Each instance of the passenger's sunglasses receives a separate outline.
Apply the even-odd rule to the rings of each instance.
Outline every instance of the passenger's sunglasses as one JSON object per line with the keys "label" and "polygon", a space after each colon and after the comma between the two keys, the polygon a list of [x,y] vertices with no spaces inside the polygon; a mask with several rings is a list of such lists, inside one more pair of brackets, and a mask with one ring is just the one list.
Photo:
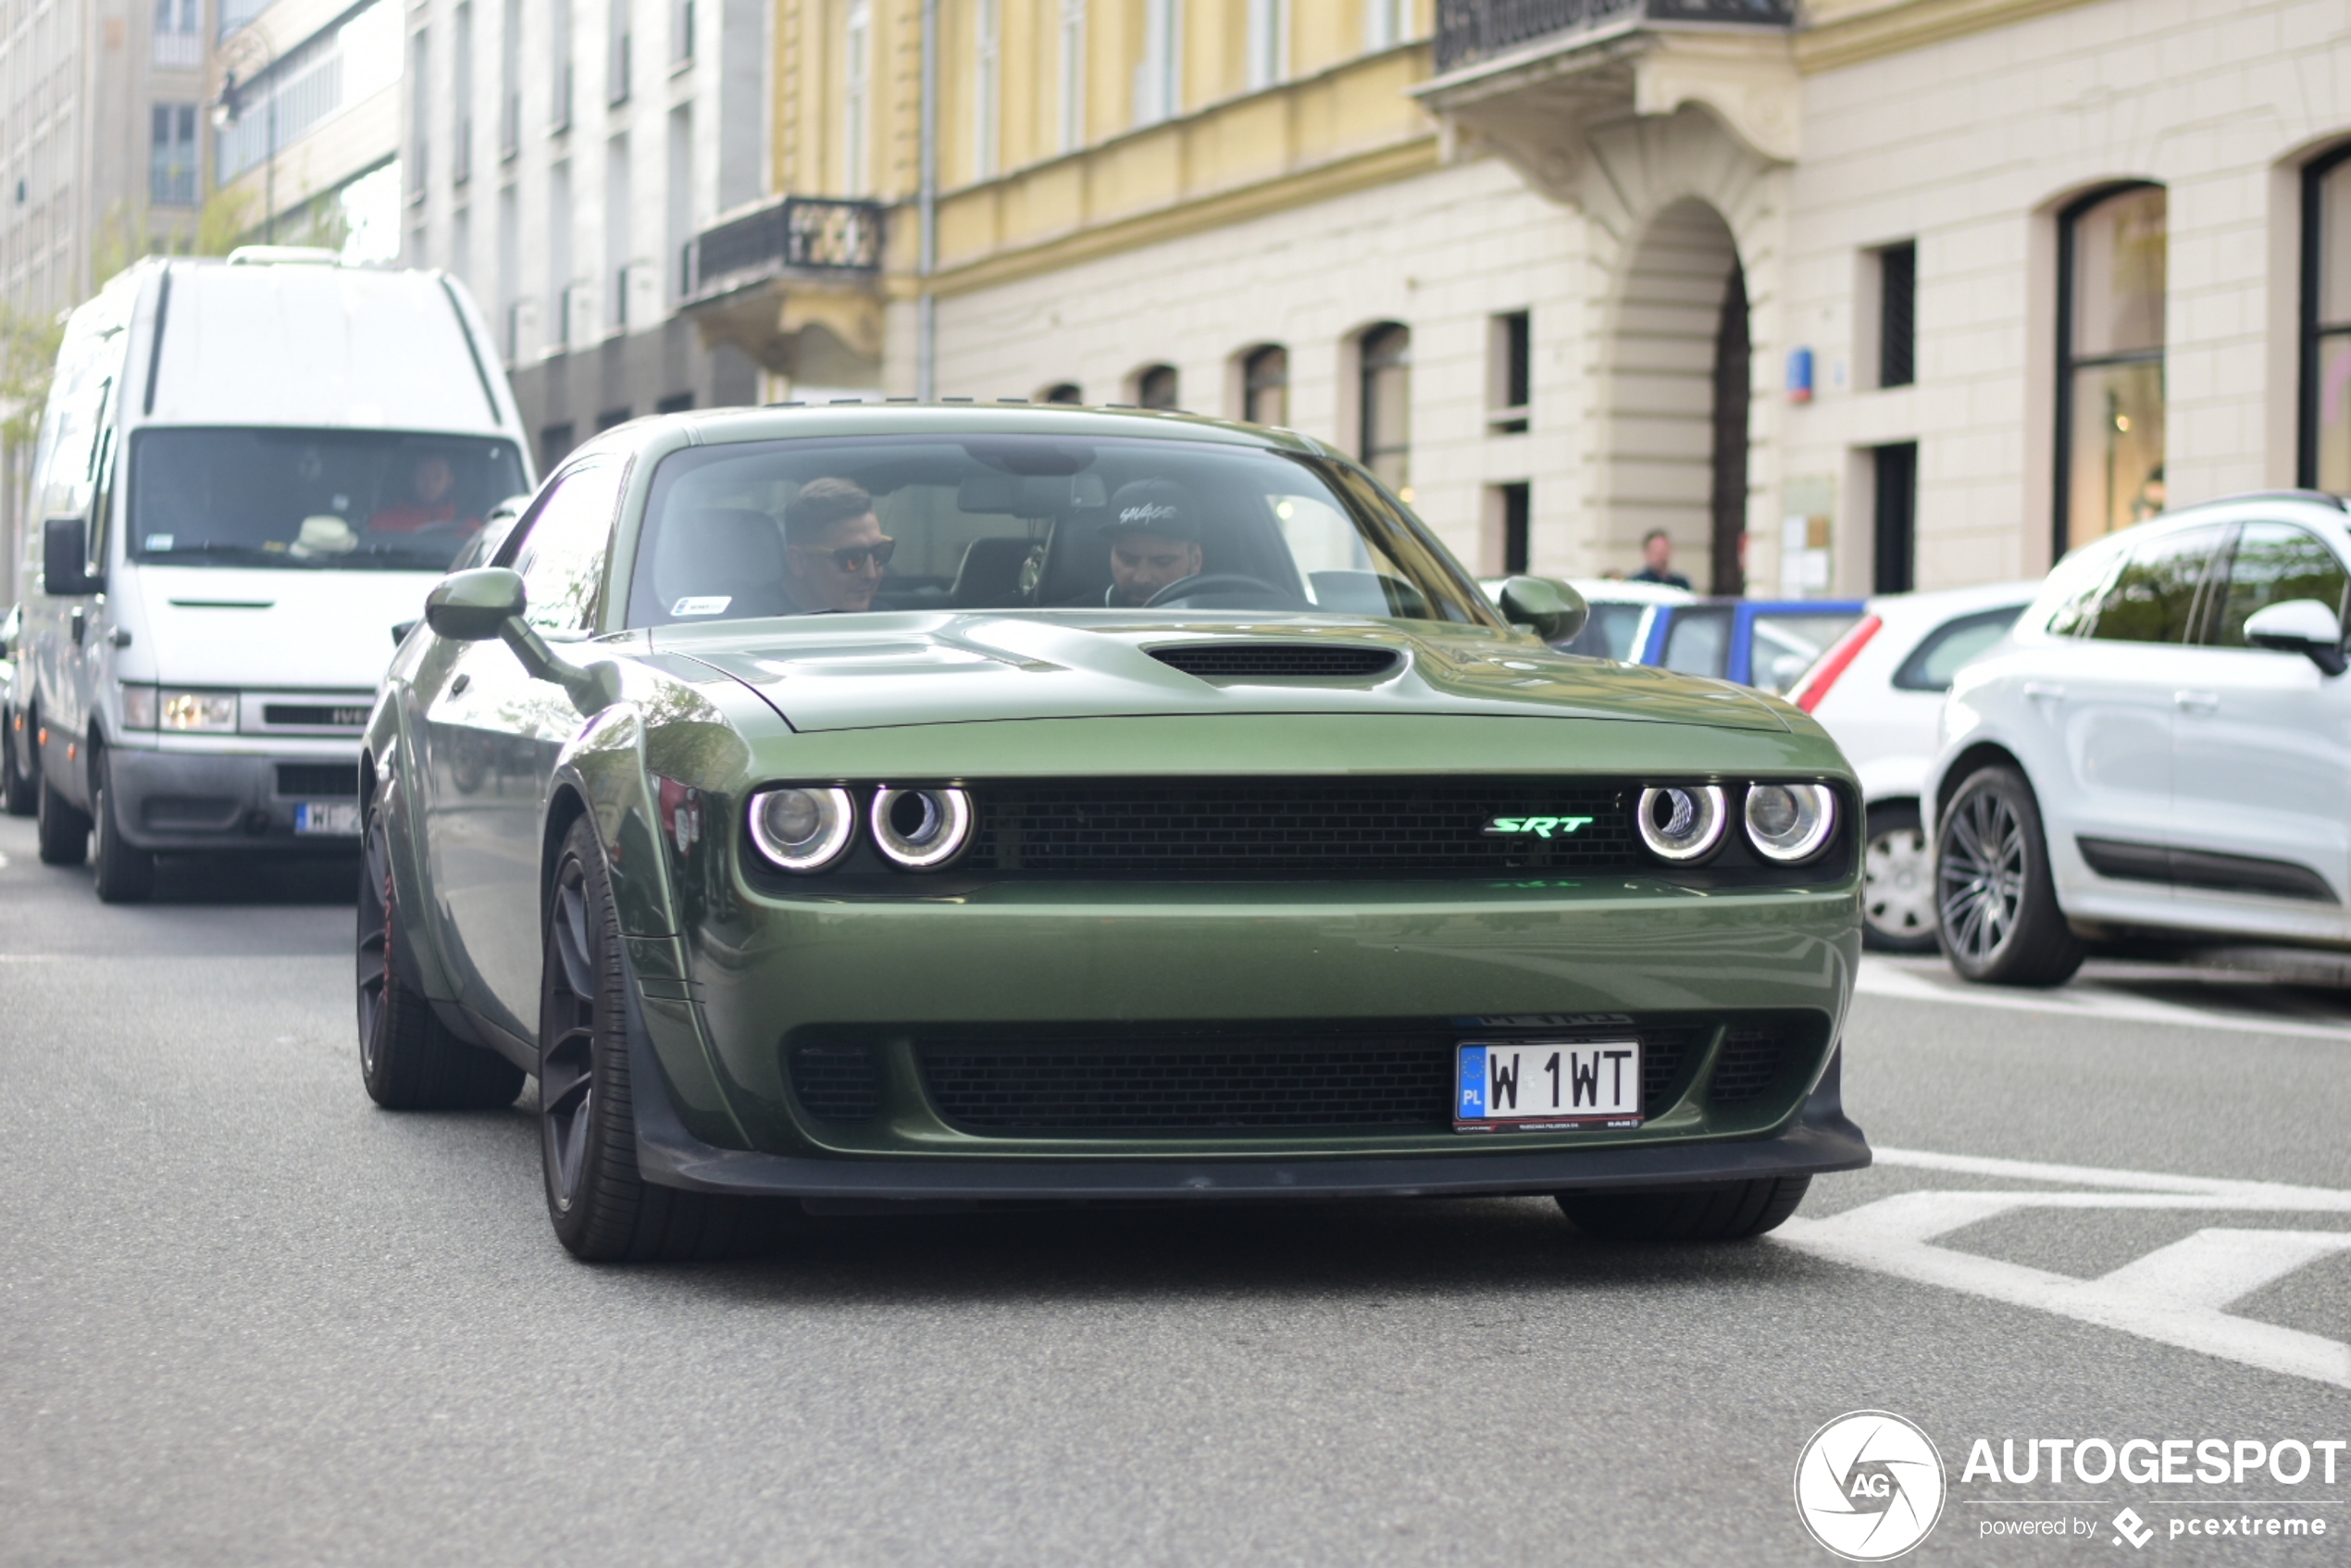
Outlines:
{"label": "passenger's sunglasses", "polygon": [[886,568],[893,556],[896,544],[895,540],[886,538],[877,544],[847,547],[828,551],[809,549],[804,553],[815,557],[831,559],[840,571],[852,573],[865,569],[869,559],[877,568]]}

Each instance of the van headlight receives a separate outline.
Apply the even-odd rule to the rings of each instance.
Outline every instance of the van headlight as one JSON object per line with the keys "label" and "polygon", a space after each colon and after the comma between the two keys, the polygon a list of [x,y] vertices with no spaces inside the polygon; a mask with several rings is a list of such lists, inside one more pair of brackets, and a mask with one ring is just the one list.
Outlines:
{"label": "van headlight", "polygon": [[1722,788],[1710,785],[1651,787],[1642,791],[1636,816],[1643,841],[1653,853],[1669,862],[1685,863],[1699,860],[1712,852],[1722,839],[1726,820],[1725,799]]}
{"label": "van headlight", "polygon": [[178,691],[163,690],[158,705],[158,728],[167,731],[235,731],[238,727],[238,698],[235,692]]}
{"label": "van headlight", "polygon": [[1823,785],[1804,783],[1758,783],[1747,790],[1744,814],[1747,834],[1758,852],[1772,861],[1793,864],[1812,858],[1825,847],[1835,828],[1835,792]]}
{"label": "van headlight", "polygon": [[877,791],[869,815],[875,840],[885,856],[902,867],[916,870],[937,869],[949,864],[962,852],[970,841],[974,813],[968,795],[962,789],[897,789],[885,786]]}
{"label": "van headlight", "polygon": [[847,790],[836,787],[786,787],[765,789],[753,796],[748,808],[748,824],[755,846],[765,859],[786,871],[803,874],[822,870],[842,855],[853,836],[857,815],[855,802]]}

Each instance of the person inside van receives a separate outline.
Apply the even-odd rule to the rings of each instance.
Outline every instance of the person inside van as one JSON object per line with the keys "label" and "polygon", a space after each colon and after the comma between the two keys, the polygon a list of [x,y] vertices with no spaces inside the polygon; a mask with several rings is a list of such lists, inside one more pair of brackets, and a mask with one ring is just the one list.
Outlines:
{"label": "person inside van", "polygon": [[895,549],[895,541],[883,534],[870,493],[847,479],[821,478],[803,487],[785,507],[785,588],[802,614],[869,611]]}
{"label": "person inside van", "polygon": [[459,522],[454,492],[455,476],[447,455],[429,452],[411,460],[405,480],[406,498],[382,506],[368,519],[367,529],[379,532],[414,532],[424,529]]}

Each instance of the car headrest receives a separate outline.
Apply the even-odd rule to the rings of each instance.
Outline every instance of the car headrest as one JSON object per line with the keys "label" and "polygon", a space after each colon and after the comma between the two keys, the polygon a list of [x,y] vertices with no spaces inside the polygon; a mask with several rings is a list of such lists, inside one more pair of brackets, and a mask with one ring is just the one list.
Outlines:
{"label": "car headrest", "polygon": [[977,538],[968,545],[948,597],[956,607],[1010,607],[1019,599],[1021,570],[1038,546],[1023,535]]}

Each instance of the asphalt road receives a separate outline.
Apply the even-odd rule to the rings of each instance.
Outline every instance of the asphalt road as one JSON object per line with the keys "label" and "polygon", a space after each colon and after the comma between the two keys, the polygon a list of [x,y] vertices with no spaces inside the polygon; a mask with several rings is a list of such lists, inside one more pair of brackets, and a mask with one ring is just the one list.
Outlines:
{"label": "asphalt road", "polygon": [[[1951,1490],[1920,1562],[2341,1562],[2351,1530],[2351,1450],[2335,1478],[2055,1487],[1960,1476],[1975,1438],[2351,1440],[2351,1005],[2331,995],[2112,971],[2046,998],[1984,998],[1949,986],[1934,964],[1871,967],[1848,1034],[1847,1101],[1888,1159],[1871,1172],[1822,1180],[1783,1238],[1728,1247],[1625,1248],[1584,1239],[1538,1200],[834,1220],[777,1255],[717,1266],[591,1268],[569,1262],[545,1226],[528,1114],[381,1114],[361,1093],[352,1039],[345,865],[266,874],[171,866],[154,907],[104,909],[82,876],[36,865],[30,823],[0,823],[0,1564],[555,1563],[1822,1563],[1791,1498],[1798,1450],[1831,1418],[1865,1407],[1906,1415],[1935,1440]],[[2225,1514],[2327,1520],[2329,1537],[2171,1538],[2177,1521]],[[1988,1521],[2063,1517],[2095,1535],[1987,1536]],[[2156,1533],[2127,1547],[2106,1522],[2126,1505]]]}

